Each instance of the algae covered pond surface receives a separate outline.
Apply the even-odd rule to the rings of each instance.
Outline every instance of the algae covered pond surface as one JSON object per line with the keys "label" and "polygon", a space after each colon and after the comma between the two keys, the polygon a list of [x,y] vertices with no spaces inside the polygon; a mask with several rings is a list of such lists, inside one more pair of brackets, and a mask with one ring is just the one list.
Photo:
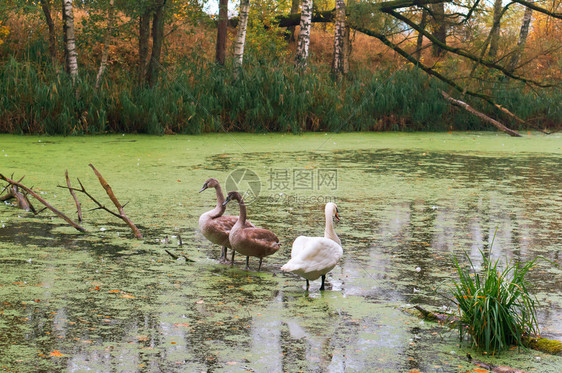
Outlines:
{"label": "algae covered pond surface", "polygon": [[[456,278],[451,258],[467,252],[477,266],[481,257],[479,251],[491,248],[492,257],[523,262],[541,256],[528,278],[538,302],[538,319],[543,337],[562,340],[562,280],[560,262],[562,219],[562,137],[533,133],[520,140],[493,133],[416,134],[358,134],[253,135],[239,134],[152,137],[131,135],[68,138],[0,136],[0,173],[31,186],[55,207],[76,219],[75,204],[67,191],[56,186],[65,184],[64,172],[67,168],[73,185],[78,177],[89,192],[108,207],[113,207],[88,164],[92,162],[105,178],[145,238],[136,240],[128,227],[80,195],[87,234],[80,233],[46,210],[36,216],[5,204],[0,205],[0,371],[208,372],[353,372],[380,371],[465,372],[473,369],[464,356],[471,350],[466,342],[459,344],[458,332],[421,320],[407,311],[415,304],[433,310],[452,308],[450,289]],[[257,272],[258,259],[250,258],[250,271],[244,271],[245,259],[238,254],[233,267],[219,263],[220,248],[207,241],[198,230],[198,217],[216,205],[214,191],[198,193],[207,178],[218,178],[226,192],[233,187],[248,193],[248,214],[253,223],[276,232],[283,246],[277,253],[264,259],[261,272]],[[328,201],[337,202],[341,220],[335,227],[345,252],[339,264],[327,277],[326,291],[319,292],[320,281],[314,281],[306,293],[304,280],[279,269],[289,258],[292,241],[299,235],[323,235],[323,206]],[[562,358],[530,350],[512,350],[493,358],[470,352],[478,359],[535,372],[560,372]],[[226,214],[237,214],[237,203],[230,203]],[[165,250],[180,256],[175,261]]]}

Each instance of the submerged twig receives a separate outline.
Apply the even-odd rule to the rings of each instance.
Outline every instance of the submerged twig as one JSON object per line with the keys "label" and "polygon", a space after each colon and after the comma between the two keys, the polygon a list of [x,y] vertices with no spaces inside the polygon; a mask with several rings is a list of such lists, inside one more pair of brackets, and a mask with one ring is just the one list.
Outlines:
{"label": "submerged twig", "polygon": [[77,198],[75,193],[71,186],[70,180],[68,174],[68,170],[65,170],[65,175],[66,181],[69,191],[75,202],[77,208],[77,212],[78,220],[80,223],[82,220],[82,214],[81,205]]}
{"label": "submerged twig", "polygon": [[107,194],[111,200],[117,208],[119,212],[119,217],[127,223],[135,235],[139,239],[143,237],[140,231],[132,221],[128,217],[124,211],[123,206],[119,202],[113,192],[110,186],[104,178],[92,164],[89,164],[98,178],[102,186],[106,191]]}
{"label": "submerged twig", "polygon": [[6,177],[0,173],[0,179],[5,181],[20,188],[25,191],[36,199],[54,213],[64,220],[73,227],[78,230],[82,232],[87,232],[87,230],[76,223],[64,214],[51,205],[45,200],[32,190],[19,182]]}
{"label": "submerged twig", "polygon": [[[179,259],[179,256],[172,253],[169,250],[165,249],[166,253],[167,253],[175,260]],[[195,262],[194,260],[190,259],[185,255],[180,255],[186,260],[186,264],[188,262]]]}

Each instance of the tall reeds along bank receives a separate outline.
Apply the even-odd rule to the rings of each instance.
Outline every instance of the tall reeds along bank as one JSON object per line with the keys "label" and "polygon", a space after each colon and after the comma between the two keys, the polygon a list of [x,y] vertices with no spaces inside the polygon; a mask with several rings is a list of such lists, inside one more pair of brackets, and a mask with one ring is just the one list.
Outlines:
{"label": "tall reeds along bank", "polygon": [[469,335],[473,344],[476,348],[489,354],[496,354],[513,345],[521,346],[523,335],[539,335],[534,298],[530,295],[525,277],[529,270],[534,266],[536,259],[532,261],[519,263],[509,262],[502,268],[499,260],[493,261],[481,250],[482,262],[479,271],[465,251],[465,256],[469,264],[468,268],[461,266],[456,258],[452,258],[459,277],[459,282],[454,284],[452,293],[460,314],[460,336]]}
{"label": "tall reeds along bank", "polygon": [[[219,66],[196,59],[163,70],[160,81],[153,87],[138,86],[133,74],[122,71],[114,71],[105,75],[100,90],[94,88],[96,71],[83,69],[74,89],[67,74],[37,61],[18,61],[12,57],[0,66],[0,133],[70,135],[110,133],[133,133],[160,134],[236,131],[250,132],[357,131],[418,131],[491,130],[490,126],[476,117],[450,106],[441,95],[440,90],[448,87],[411,67],[390,71],[356,71],[351,79],[332,80],[329,70],[313,66],[303,74],[296,72],[291,63],[275,62],[264,63],[250,54],[245,58],[245,67],[242,75],[234,76],[232,66]],[[498,102],[524,119],[539,118],[541,123],[562,123],[562,109],[553,103],[562,98],[560,92],[545,96],[538,96],[519,87],[510,90],[503,85],[497,87]],[[472,102],[480,111],[495,110],[484,105]],[[487,113],[494,116],[499,113]]]}

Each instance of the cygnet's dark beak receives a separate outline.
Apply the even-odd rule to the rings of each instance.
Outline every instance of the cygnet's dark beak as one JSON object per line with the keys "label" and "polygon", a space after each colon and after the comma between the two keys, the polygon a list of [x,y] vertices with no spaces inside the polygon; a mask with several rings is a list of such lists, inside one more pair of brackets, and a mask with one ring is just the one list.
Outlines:
{"label": "cygnet's dark beak", "polygon": [[226,206],[231,199],[230,200],[230,196],[227,196],[225,200],[222,205],[222,206]]}
{"label": "cygnet's dark beak", "polygon": [[205,183],[199,192],[200,193],[207,189],[208,187],[207,183]]}

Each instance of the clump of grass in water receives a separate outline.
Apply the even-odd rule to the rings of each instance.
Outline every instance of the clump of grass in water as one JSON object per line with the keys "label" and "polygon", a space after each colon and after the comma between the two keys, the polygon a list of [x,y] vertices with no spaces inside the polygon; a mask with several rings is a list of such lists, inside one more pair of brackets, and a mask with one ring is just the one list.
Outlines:
{"label": "clump of grass in water", "polygon": [[536,318],[535,301],[529,293],[525,276],[534,265],[537,259],[531,261],[516,263],[506,260],[506,265],[504,269],[499,268],[499,260],[493,261],[488,258],[483,251],[480,251],[483,259],[481,273],[478,273],[468,254],[464,252],[469,264],[469,268],[463,268],[455,256],[453,260],[460,279],[460,283],[455,283],[452,292],[460,313],[461,322],[460,327],[461,339],[467,332],[472,339],[473,345],[489,354],[494,354],[506,349],[511,345],[522,346],[522,335],[538,335],[538,326]]}

